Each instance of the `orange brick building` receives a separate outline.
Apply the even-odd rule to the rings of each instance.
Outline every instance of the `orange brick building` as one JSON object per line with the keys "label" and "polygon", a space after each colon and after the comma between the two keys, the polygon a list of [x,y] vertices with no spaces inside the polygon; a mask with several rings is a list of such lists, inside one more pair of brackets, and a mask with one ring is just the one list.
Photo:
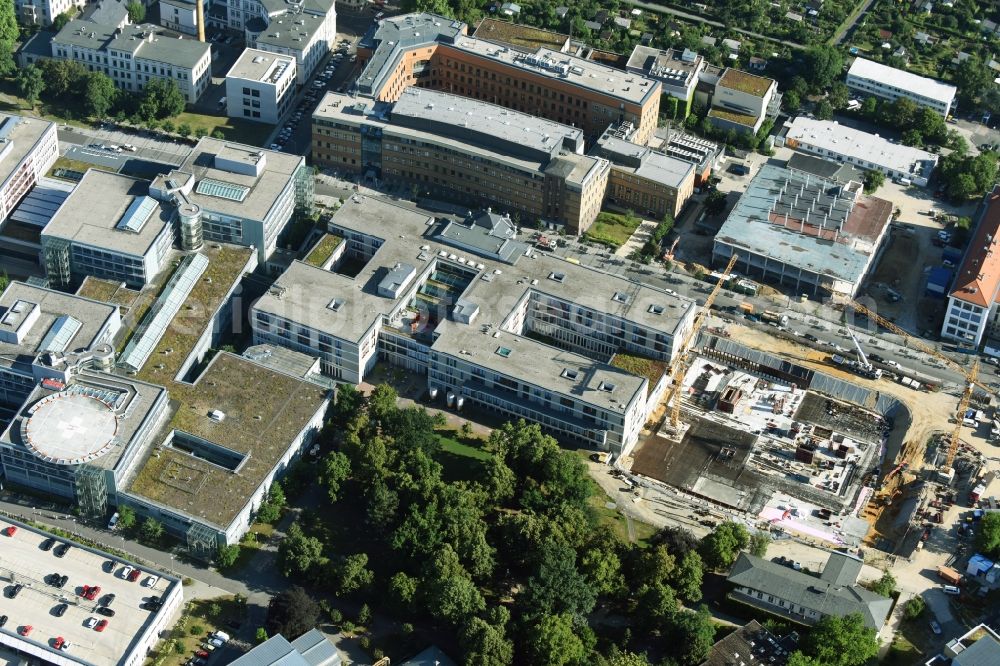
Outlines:
{"label": "orange brick building", "polygon": [[528,52],[486,40],[468,36],[466,24],[430,14],[412,14],[384,20],[359,42],[358,56],[364,68],[358,80],[358,92],[379,101],[395,101],[403,90],[414,85],[477,99],[580,128],[588,138],[595,139],[610,125],[629,121],[636,129],[634,140],[644,145],[656,130],[661,90],[660,83],[646,77],[547,48]]}

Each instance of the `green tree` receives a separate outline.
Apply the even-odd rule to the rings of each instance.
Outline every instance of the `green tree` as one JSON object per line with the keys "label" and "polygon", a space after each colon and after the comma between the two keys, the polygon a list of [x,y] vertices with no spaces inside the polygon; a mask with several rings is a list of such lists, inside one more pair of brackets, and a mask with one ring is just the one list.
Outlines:
{"label": "green tree", "polygon": [[255,641],[259,644],[264,642],[268,640],[268,635],[266,629],[263,627],[257,627],[255,635]]}
{"label": "green tree", "polygon": [[45,88],[45,82],[42,70],[34,65],[30,65],[17,71],[16,81],[19,93],[28,103],[32,109]]}
{"label": "green tree", "polygon": [[131,0],[126,6],[130,23],[135,24],[139,24],[143,22],[146,14],[145,7],[139,0]]}
{"label": "green tree", "polygon": [[824,99],[817,103],[814,112],[815,118],[822,120],[830,120],[833,116],[834,109],[832,105],[829,101]]}
{"label": "green tree", "polygon": [[630,652],[623,652],[609,656],[608,666],[650,666],[650,662],[644,653],[637,654]]}
{"label": "green tree", "polygon": [[491,623],[479,617],[473,616],[463,627],[460,637],[460,642],[465,658],[465,663],[480,666],[508,666],[513,663],[513,646],[510,640],[506,638],[504,626]]}
{"label": "green tree", "polygon": [[445,621],[454,626],[460,626],[465,619],[485,609],[485,600],[476,586],[467,576],[453,575],[431,583],[428,595],[429,608],[432,616]]}
{"label": "green tree", "polygon": [[801,98],[799,93],[794,90],[790,90],[785,92],[782,99],[782,104],[787,112],[793,113],[798,112],[801,108]]}
{"label": "green tree", "polygon": [[341,595],[349,595],[368,588],[374,580],[374,574],[368,567],[369,558],[364,552],[348,556],[341,561],[336,568],[336,585],[337,593]]}
{"label": "green tree", "polygon": [[292,578],[302,576],[325,562],[323,555],[323,544],[316,537],[306,536],[299,524],[296,522],[291,525],[287,531],[286,536],[279,542],[277,550],[279,567],[285,577]]}
{"label": "green tree", "polygon": [[707,214],[712,215],[717,215],[721,213],[725,210],[727,202],[727,194],[716,189],[711,192],[707,197],[705,203],[705,209]]}
{"label": "green tree", "polygon": [[896,580],[889,570],[886,570],[881,577],[872,588],[875,593],[885,597],[890,597],[895,592],[897,582]]}
{"label": "green tree", "polygon": [[923,615],[926,609],[926,603],[921,596],[913,596],[908,600],[904,606],[904,617],[909,620],[916,620],[922,615]]}
{"label": "green tree", "polygon": [[64,102],[69,98],[76,96],[84,87],[84,82],[89,73],[80,62],[65,60],[42,59],[37,65],[42,71],[45,82],[44,97],[51,100]]}
{"label": "green tree", "polygon": [[878,655],[878,643],[875,630],[866,626],[862,617],[858,612],[843,617],[834,615],[824,617],[808,634],[801,647],[803,652],[824,666],[861,666]]}
{"label": "green tree", "polygon": [[118,93],[113,81],[106,75],[101,72],[91,72],[87,77],[85,95],[84,93],[85,108],[90,115],[97,118],[104,118],[115,103]]}
{"label": "green tree", "polygon": [[359,610],[357,618],[358,624],[365,627],[370,627],[372,620],[372,612],[367,603],[364,603]]}
{"label": "green tree", "polygon": [[715,628],[708,610],[705,606],[700,606],[696,612],[684,611],[676,613],[671,621],[671,636],[676,647],[675,652],[682,663],[691,666],[702,663],[706,658],[714,642]]}
{"label": "green tree", "polygon": [[787,666],[825,666],[812,658],[804,654],[803,652],[796,650],[789,655]]}
{"label": "green tree", "polygon": [[160,119],[175,116],[183,111],[185,106],[185,99],[174,81],[170,79],[153,78],[146,83],[139,102],[137,114],[144,119]]}
{"label": "green tree", "polygon": [[803,56],[805,63],[805,71],[809,73],[809,80],[814,91],[820,91],[828,89],[841,75],[843,67],[843,56],[836,47],[824,45],[817,45],[806,50]]}
{"label": "green tree", "polygon": [[740,551],[746,548],[749,544],[749,533],[744,525],[731,521],[724,521],[702,540],[699,551],[706,566],[715,570],[728,569],[735,561]]}
{"label": "green tree", "polygon": [[516,488],[516,478],[514,473],[505,462],[503,457],[494,453],[485,463],[484,484],[490,500],[496,504],[503,504],[514,496]]}
{"label": "green tree", "polygon": [[761,558],[765,558],[771,542],[770,534],[762,531],[758,531],[750,536],[749,552],[754,555]]}
{"label": "green tree", "polygon": [[390,580],[390,597],[402,610],[409,610],[412,606],[417,596],[419,590],[420,580],[410,576],[403,572],[397,572]]}
{"label": "green tree", "polygon": [[19,29],[17,24],[16,15],[14,4],[11,0],[6,0],[0,4],[0,41],[10,44],[15,43],[19,37]]}
{"label": "green tree", "polygon": [[333,504],[338,500],[342,484],[350,477],[351,472],[350,459],[343,453],[335,450],[324,457],[323,464],[322,479],[327,491],[328,497]]}
{"label": "green tree", "polygon": [[588,653],[587,647],[581,638],[571,615],[566,613],[559,615],[544,615],[525,629],[525,649],[533,664],[543,664],[547,666],[559,666],[583,662]]}
{"label": "green tree", "polygon": [[129,505],[121,505],[116,509],[119,516],[117,526],[119,529],[126,532],[131,530],[135,527],[137,520],[135,512]]}
{"label": "green tree", "polygon": [[829,88],[827,95],[827,100],[835,110],[843,110],[847,105],[850,98],[850,94],[848,88],[844,83],[837,81]]}
{"label": "green tree", "polygon": [[673,589],[659,582],[641,586],[637,598],[638,626],[646,632],[663,631],[668,627],[679,609],[678,602]]}
{"label": "green tree", "polygon": [[219,567],[223,569],[227,569],[233,566],[238,560],[241,550],[239,545],[232,544],[220,547],[216,555],[216,562]]}
{"label": "green tree", "polygon": [[54,32],[60,32],[72,18],[75,12],[68,11],[60,14],[53,19],[51,26],[51,30]]}
{"label": "green tree", "polygon": [[702,597],[701,586],[702,588],[704,564],[701,557],[697,551],[692,550],[684,553],[680,559],[676,568],[670,577],[670,583],[682,600],[692,603],[699,601]]}
{"label": "green tree", "polygon": [[178,134],[185,138],[189,137],[192,133],[192,129],[189,123],[181,123],[178,127]]}
{"label": "green tree", "polygon": [[400,6],[404,13],[419,12],[427,12],[451,18],[456,18],[456,14],[452,9],[451,5],[448,0],[402,0]]}
{"label": "green tree", "polygon": [[273,636],[279,633],[285,636],[293,636],[297,637],[314,628],[319,621],[321,610],[319,605],[301,586],[294,586],[275,595],[269,602],[265,627],[268,633]]}
{"label": "green tree", "polygon": [[151,544],[155,544],[163,537],[164,529],[162,524],[152,518],[146,518],[142,524],[140,532],[140,539],[146,543]]}
{"label": "green tree", "polygon": [[866,193],[873,193],[885,183],[885,175],[883,172],[876,170],[867,170],[864,174],[864,189]]}
{"label": "green tree", "polygon": [[974,54],[957,64],[953,73],[953,81],[958,89],[959,106],[973,108],[980,96],[993,83],[993,76],[990,70],[978,55]]}
{"label": "green tree", "polygon": [[979,552],[991,557],[1000,556],[1000,513],[994,512],[987,512],[979,522],[977,537],[977,548]]}
{"label": "green tree", "polygon": [[530,614],[555,614],[568,613],[578,618],[586,616],[594,607],[596,600],[596,594],[586,577],[576,567],[576,555],[573,549],[564,544],[549,540],[540,547],[540,563],[536,573],[529,579],[519,600],[523,601]]}

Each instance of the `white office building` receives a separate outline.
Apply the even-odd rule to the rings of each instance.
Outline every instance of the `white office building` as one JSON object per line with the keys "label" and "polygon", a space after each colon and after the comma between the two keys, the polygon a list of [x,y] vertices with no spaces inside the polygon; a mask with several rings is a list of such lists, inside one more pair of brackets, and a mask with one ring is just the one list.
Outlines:
{"label": "white office building", "polygon": [[[523,418],[536,422],[559,437],[618,454],[627,454],[670,381],[666,369],[692,325],[695,307],[691,300],[547,255],[536,255],[527,243],[519,241],[511,220],[487,211],[462,220],[444,220],[378,200],[357,198],[348,201],[330,220],[329,231],[339,241],[317,261],[296,261],[251,309],[255,343],[284,346],[319,358],[324,375],[358,384],[382,360],[426,376],[430,396],[460,408],[465,404],[510,418]],[[365,265],[354,278],[333,271],[346,262]],[[636,366],[649,368],[637,374]]]}
{"label": "white office building", "polygon": [[296,76],[296,60],[292,57],[254,49],[246,49],[226,75],[227,116],[272,124],[278,124],[293,105]]}
{"label": "white office building", "polygon": [[777,137],[775,143],[828,159],[852,165],[862,169],[880,171],[890,178],[906,184],[926,186],[932,172],[938,161],[938,155],[920,149],[892,142],[876,134],[872,134],[840,124],[835,121],[821,120],[800,116],[786,124]]}
{"label": "white office building", "polygon": [[258,49],[293,57],[297,63],[298,84],[306,84],[316,67],[333,47],[336,41],[336,10],[334,0],[305,0],[293,3],[280,0],[228,0],[226,7],[229,28],[244,31],[247,46]]}
{"label": "white office building", "polygon": [[[198,32],[197,7],[195,0],[160,0],[159,4],[160,16],[160,25],[174,31],[196,36]],[[208,0],[202,0],[204,13],[207,17],[210,4]]]}
{"label": "white office building", "polygon": [[909,99],[918,105],[930,108],[946,118],[952,111],[957,91],[956,87],[937,80],[888,66],[862,58],[856,58],[847,74],[846,85],[854,92],[862,96],[873,96],[892,101],[902,97]]}
{"label": "white office building", "polygon": [[56,124],[45,120],[14,115],[0,114],[0,223],[8,218],[13,210],[52,166],[59,155]]}
{"label": "white office building", "polygon": [[36,25],[44,27],[51,25],[55,18],[73,8],[82,9],[86,4],[85,0],[15,0],[15,8],[18,21],[25,25]]}
{"label": "white office building", "polygon": [[125,283],[131,287],[144,287],[162,270],[175,238],[174,212],[148,195],[148,182],[126,176],[92,169],[86,172],[83,178],[40,234],[47,277],[53,285],[61,286],[80,281],[88,275]]}
{"label": "white office building", "polygon": [[182,39],[166,36],[157,28],[147,25],[139,26],[127,25],[123,28],[87,20],[71,20],[51,41],[51,57],[58,59],[76,60],[91,71],[100,71],[110,77],[118,88],[132,92],[141,92],[148,81],[158,78],[174,81],[188,103],[195,103],[208,86],[211,76],[211,50],[209,44],[190,39]]}

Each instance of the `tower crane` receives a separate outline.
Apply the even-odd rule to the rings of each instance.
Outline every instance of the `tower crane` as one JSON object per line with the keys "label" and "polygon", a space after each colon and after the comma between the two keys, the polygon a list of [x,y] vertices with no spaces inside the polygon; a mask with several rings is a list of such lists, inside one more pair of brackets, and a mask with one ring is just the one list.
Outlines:
{"label": "tower crane", "polygon": [[673,399],[670,422],[673,428],[678,427],[680,414],[680,387],[688,367],[686,359],[686,351],[703,324],[709,312],[727,277],[738,259],[738,255],[733,252],[727,265],[718,281],[706,299],[701,309],[696,313],[691,328],[681,345],[679,355],[673,362],[670,392],[667,396],[665,404],[670,404],[670,400]]}
{"label": "tower crane", "polygon": [[979,367],[978,358],[973,364],[968,374],[968,384],[960,400],[956,416],[956,424],[950,438],[946,459],[942,469],[946,474],[952,466],[958,450],[960,438],[960,433],[964,420],[976,383]]}
{"label": "tower crane", "polygon": [[903,337],[907,345],[934,357],[946,363],[968,380],[971,385],[978,387],[988,394],[993,394],[994,390],[977,381],[976,376],[961,364],[949,357],[939,352],[904,330],[860,304],[850,300],[847,305],[854,310],[874,321],[879,325]]}

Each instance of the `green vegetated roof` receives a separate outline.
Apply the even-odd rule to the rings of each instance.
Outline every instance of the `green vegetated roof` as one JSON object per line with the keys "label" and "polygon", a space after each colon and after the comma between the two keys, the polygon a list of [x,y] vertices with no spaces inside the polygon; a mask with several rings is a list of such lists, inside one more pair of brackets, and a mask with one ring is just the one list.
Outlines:
{"label": "green vegetated roof", "polygon": [[742,114],[717,108],[712,108],[709,112],[709,116],[718,118],[749,127],[753,127],[757,120],[756,116],[748,114]]}
{"label": "green vegetated roof", "polygon": [[312,266],[321,267],[328,261],[333,254],[336,248],[340,245],[343,240],[340,236],[329,234],[325,234],[313,247],[306,256],[304,261]]}
{"label": "green vegetated roof", "polygon": [[614,355],[610,362],[611,365],[634,375],[647,378],[648,382],[647,393],[651,392],[662,377],[669,370],[666,362],[620,352]]}

